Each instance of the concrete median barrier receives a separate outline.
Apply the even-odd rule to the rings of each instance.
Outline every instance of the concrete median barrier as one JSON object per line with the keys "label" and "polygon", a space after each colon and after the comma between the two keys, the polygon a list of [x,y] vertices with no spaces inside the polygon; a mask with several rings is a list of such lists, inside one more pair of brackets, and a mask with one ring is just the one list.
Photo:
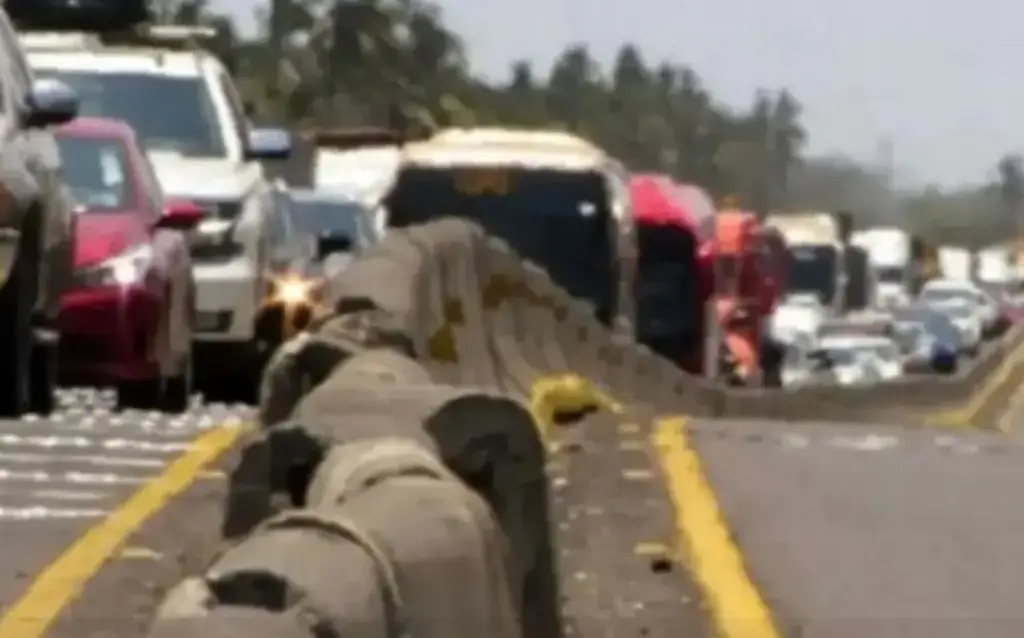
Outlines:
{"label": "concrete median barrier", "polygon": [[[187,622],[196,636],[217,635],[222,626],[270,615],[286,634],[317,629],[292,624],[294,618],[315,618],[331,635],[386,636],[481,635],[556,638],[567,634],[558,570],[560,530],[573,528],[574,542],[585,543],[572,502],[557,504],[549,476],[552,466],[566,459],[555,444],[567,431],[602,454],[570,459],[574,498],[589,502],[628,494],[645,508],[658,499],[624,479],[623,470],[601,459],[620,459],[615,424],[668,412],[695,416],[792,420],[936,422],[936,412],[962,411],[946,420],[976,424],[995,417],[1024,376],[1023,331],[1014,330],[955,377],[918,379],[862,388],[813,387],[790,391],[727,390],[685,374],[647,348],[619,338],[597,320],[593,310],[556,286],[543,270],[523,261],[503,242],[462,221],[447,220],[392,233],[327,284],[327,310],[273,356],[261,387],[260,428],[249,437],[231,479],[223,532],[231,547],[207,570],[172,592],[152,628],[157,637]],[[585,594],[593,600],[616,600],[617,575],[631,570],[621,560],[593,566]],[[636,530],[636,521],[610,513],[601,546],[621,548]],[[664,579],[641,583],[639,574],[630,583],[638,591],[664,590]],[[661,606],[659,621],[670,626],[672,616]],[[634,629],[607,625],[609,635]],[[579,548],[575,555],[600,557]],[[585,427],[603,428],[590,436]]]}
{"label": "concrete median barrier", "polygon": [[305,507],[284,511],[261,524],[254,532],[219,556],[198,581],[187,581],[169,595],[156,619],[155,626],[205,615],[220,607],[248,607],[280,613],[300,612],[316,630],[310,634],[378,638],[408,636],[522,638],[517,601],[508,574],[513,561],[504,536],[487,503],[455,477],[431,451],[405,439],[379,438],[352,443],[329,450],[310,482]]}

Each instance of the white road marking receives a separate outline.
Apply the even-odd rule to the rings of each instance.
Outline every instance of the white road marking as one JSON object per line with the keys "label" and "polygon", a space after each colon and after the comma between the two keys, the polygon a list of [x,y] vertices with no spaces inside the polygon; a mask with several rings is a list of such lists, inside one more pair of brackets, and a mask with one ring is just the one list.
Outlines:
{"label": "white road marking", "polygon": [[0,520],[25,521],[34,521],[52,519],[60,519],[65,520],[70,519],[97,518],[107,515],[107,511],[99,509],[52,508],[44,506],[14,507],[7,507],[0,505]]}
{"label": "white road marking", "polygon": [[39,453],[28,453],[6,452],[0,451],[0,462],[6,462],[20,464],[48,464],[69,463],[107,467],[142,468],[160,468],[166,466],[166,458],[124,457],[81,454],[58,455]]}
{"label": "white road marking", "polygon": [[110,498],[114,492],[106,491],[85,491],[77,489],[68,490],[54,489],[35,489],[25,490],[0,488],[0,496],[16,496],[29,499],[38,500],[73,501],[101,501]]}
{"label": "white road marking", "polygon": [[92,473],[73,471],[50,473],[42,470],[30,471],[22,471],[0,468],[0,482],[56,483],[61,482],[86,485],[134,485],[144,483],[148,477],[130,477],[109,473]]}
{"label": "white road marking", "polygon": [[195,434],[232,422],[248,419],[252,408],[238,405],[204,403],[201,397],[194,396],[186,413],[171,415],[151,411],[127,410],[122,412],[115,409],[115,397],[113,391],[82,388],[61,389],[58,394],[58,410],[47,416],[29,414],[18,420],[0,420],[0,523],[41,522],[102,517],[126,494],[126,489],[144,482],[162,470],[173,457],[189,448]]}
{"label": "white road marking", "polygon": [[169,453],[180,452],[188,449],[190,444],[185,442],[157,442],[146,440],[118,438],[106,438],[94,439],[82,436],[74,436],[52,435],[45,436],[29,435],[25,436],[9,433],[0,434],[0,446],[20,447],[59,448],[69,448],[84,449],[95,448],[107,450],[131,450],[145,452],[158,452]]}

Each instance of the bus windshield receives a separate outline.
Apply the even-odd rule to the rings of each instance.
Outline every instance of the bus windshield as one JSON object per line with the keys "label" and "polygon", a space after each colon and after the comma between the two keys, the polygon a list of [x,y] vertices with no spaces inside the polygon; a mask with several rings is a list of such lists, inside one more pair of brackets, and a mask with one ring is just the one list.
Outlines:
{"label": "bus windshield", "polygon": [[812,293],[817,296],[823,306],[830,307],[833,303],[837,290],[838,269],[839,265],[837,251],[833,246],[821,245],[819,246],[794,246],[789,249],[790,258],[787,274],[786,292],[797,293]]}
{"label": "bus windshield", "polygon": [[489,234],[503,239],[523,257],[546,269],[554,281],[574,296],[594,303],[601,321],[609,322],[615,311],[615,280],[617,265],[614,258],[614,223],[604,175],[597,171],[566,171],[507,166],[499,167],[427,167],[407,166],[402,169],[387,199],[390,226],[403,227],[422,223],[448,216],[459,216],[478,222]]}

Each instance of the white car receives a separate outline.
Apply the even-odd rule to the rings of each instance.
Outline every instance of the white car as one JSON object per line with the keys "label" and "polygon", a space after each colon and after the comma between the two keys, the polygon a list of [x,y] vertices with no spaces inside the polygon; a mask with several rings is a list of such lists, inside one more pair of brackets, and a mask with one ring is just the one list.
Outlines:
{"label": "white car", "polygon": [[870,371],[864,359],[856,351],[849,347],[831,346],[822,345],[811,354],[813,358],[823,363],[831,371],[836,383],[840,385],[860,385],[870,381]]}
{"label": "white car", "polygon": [[854,347],[868,357],[876,368],[882,380],[893,380],[904,376],[904,365],[899,346],[893,339],[882,337],[867,337],[857,342]]}
{"label": "white car", "polygon": [[[260,160],[286,159],[291,151],[291,135],[279,129],[250,129],[246,110],[223,63],[197,43],[212,32],[188,27],[153,27],[144,33],[137,28],[127,40],[85,33],[23,33],[20,38],[36,75],[60,79],[79,92],[82,114],[122,119],[132,125],[149,154],[163,190],[170,196],[194,200],[210,213],[193,234],[193,262],[197,293],[195,322],[197,369],[211,372],[210,378],[230,381],[203,384],[206,393],[238,398],[254,396],[263,357],[274,346],[273,337],[261,328],[275,276],[289,267],[293,238],[288,235],[286,216],[261,168]],[[212,371],[230,370],[232,374],[219,374]]]}
{"label": "white car", "polygon": [[1000,309],[996,300],[988,293],[970,281],[947,279],[937,279],[926,282],[919,296],[919,301],[930,306],[938,307],[953,304],[967,304],[973,308],[981,325],[980,329],[983,333],[995,328],[1000,319]]}
{"label": "white car", "polygon": [[778,342],[789,343],[803,336],[813,336],[826,317],[826,311],[815,295],[792,295],[783,299],[769,319],[769,332]]}
{"label": "white car", "polygon": [[898,345],[891,339],[885,337],[871,336],[844,335],[822,338],[819,344],[819,349],[824,352],[832,365],[839,383],[845,385],[851,385],[896,379],[903,375],[903,365]]}

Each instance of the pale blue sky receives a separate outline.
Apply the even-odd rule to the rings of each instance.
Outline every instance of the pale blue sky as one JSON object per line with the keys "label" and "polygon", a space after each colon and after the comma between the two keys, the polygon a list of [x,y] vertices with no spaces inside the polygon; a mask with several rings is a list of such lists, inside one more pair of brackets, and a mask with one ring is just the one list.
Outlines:
{"label": "pale blue sky", "polygon": [[[892,136],[900,181],[931,181],[949,185],[986,178],[1000,153],[1024,148],[1024,2],[1009,0],[677,0],[439,0],[449,23],[465,38],[476,70],[494,77],[502,77],[510,61],[521,56],[537,62],[543,70],[568,42],[586,42],[601,61],[609,61],[622,41],[636,41],[651,60],[666,58],[693,66],[719,98],[733,105],[747,105],[756,87],[788,86],[805,105],[812,152],[842,152],[864,160],[877,157],[880,138]],[[213,4],[239,15],[250,13],[255,0],[213,0]]]}

